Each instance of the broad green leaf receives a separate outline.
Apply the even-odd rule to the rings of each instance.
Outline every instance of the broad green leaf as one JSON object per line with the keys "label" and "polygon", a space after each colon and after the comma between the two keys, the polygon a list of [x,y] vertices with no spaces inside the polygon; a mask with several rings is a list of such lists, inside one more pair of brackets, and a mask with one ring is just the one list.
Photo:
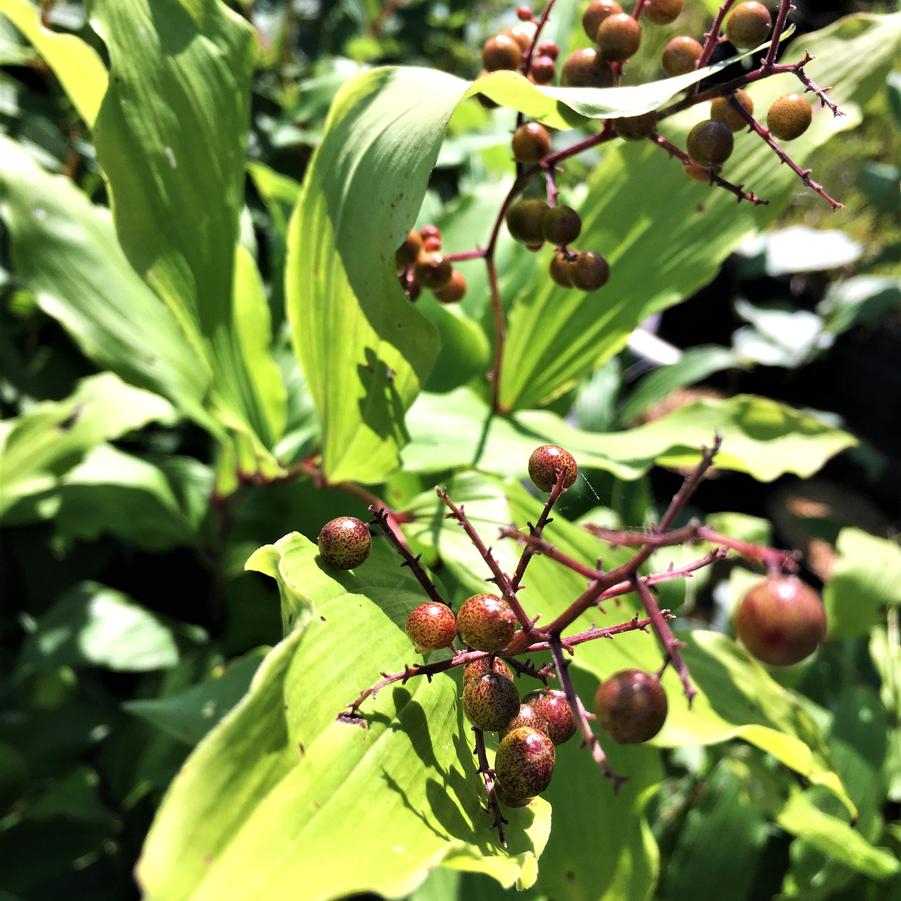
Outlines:
{"label": "broad green leaf", "polygon": [[709,446],[717,432],[723,436],[723,447],[717,458],[717,467],[748,473],[760,481],[770,481],[787,472],[809,477],[828,459],[856,442],[846,433],[832,428],[775,401],[743,394],[726,400],[704,399],[677,409],[665,417],[629,431],[603,434],[580,431],[549,411],[521,411],[508,418],[491,416],[488,405],[467,388],[444,395],[422,394],[407,418],[412,441],[403,451],[405,469],[424,473],[471,466],[500,475],[526,476],[528,456],[538,443],[553,442],[569,448],[582,467],[602,469],[621,479],[635,480],[654,463],[673,467],[690,466],[698,460],[701,446]]}
{"label": "broad green leaf", "polygon": [[27,0],[0,0],[0,14],[5,15],[21,32],[40,55],[57,77],[81,117],[89,127],[93,126],[108,84],[108,75],[102,59],[91,46],[75,35],[56,33],[42,26],[40,8]]}
{"label": "broad green leaf", "polygon": [[[396,670],[415,658],[402,627],[407,614],[422,598],[422,590],[383,540],[375,541],[371,558],[354,574],[321,569],[315,545],[296,533],[272,546],[291,585],[283,597],[302,585],[317,615],[287,636],[264,660],[246,697],[200,744],[164,799],[138,865],[138,879],[149,897],[184,898],[240,897],[246,894],[291,895],[302,885],[304,898],[312,901],[366,891],[397,897],[412,890],[439,864],[488,873],[504,885],[535,882],[537,859],[549,832],[549,806],[542,800],[509,815],[509,854],[496,846],[480,803],[480,787],[457,701],[459,685],[450,675],[387,689],[365,705],[368,729],[336,721],[336,715],[381,670]],[[254,557],[247,565],[268,571],[271,551]],[[354,866],[346,866],[348,847],[354,849]]]}
{"label": "broad green leaf", "polygon": [[198,423],[214,428],[203,406],[211,379],[209,367],[198,357],[168,308],[137,276],[120,248],[107,209],[93,206],[68,178],[51,175],[42,170],[19,145],[0,135],[0,213],[11,235],[11,256],[17,277],[33,292],[42,311],[61,323],[88,358],[131,383],[160,393]]}
{"label": "broad green leaf", "polygon": [[872,627],[881,621],[883,606],[901,606],[901,548],[893,542],[876,537],[858,529],[846,528],[839,533],[837,545],[838,557],[832,570],[824,592],[829,633],[832,637],[847,638],[867,634]]}
{"label": "broad green leaf", "polygon": [[157,616],[139,605],[125,594],[94,582],[83,582],[75,586],[56,602],[38,621],[35,631],[28,636],[21,652],[20,665],[28,671],[66,666],[78,667],[95,666],[124,672],[139,672],[171,667],[178,662],[178,650],[174,633]]}
{"label": "broad green leaf", "polygon": [[172,419],[173,411],[169,403],[157,395],[125,384],[111,372],[84,378],[67,400],[40,402],[17,418],[0,423],[0,460],[3,476],[0,482],[0,513],[5,512],[17,501],[49,490],[57,486],[66,472],[79,463],[87,452],[98,445],[155,421]]}
{"label": "broad green leaf", "polygon": [[[737,206],[732,194],[686,179],[680,164],[649,142],[615,143],[589,177],[589,192],[582,206],[580,246],[604,252],[611,264],[611,281],[600,291],[588,295],[558,287],[548,280],[517,298],[510,320],[501,390],[501,405],[508,410],[534,406],[565,392],[579,376],[619,352],[633,329],[650,314],[679,302],[712,278],[723,259],[746,238],[764,227],[782,212],[798,185],[796,177],[755,135],[738,135],[735,152],[724,168],[724,177],[747,186],[771,202],[766,207]],[[832,136],[861,122],[861,107],[883,85],[885,73],[896,57],[901,15],[862,16],[847,18],[820,32],[797,40],[785,57],[788,62],[808,49],[815,58],[807,70],[814,81],[835,86],[831,95],[847,115],[836,119],[827,111],[818,111],[808,132],[791,145],[792,157],[802,166],[816,148]],[[787,75],[752,84],[750,92],[758,109],[766,109],[774,98],[795,87]],[[690,127],[707,114],[707,107],[693,109],[667,120],[661,131],[681,146]]]}

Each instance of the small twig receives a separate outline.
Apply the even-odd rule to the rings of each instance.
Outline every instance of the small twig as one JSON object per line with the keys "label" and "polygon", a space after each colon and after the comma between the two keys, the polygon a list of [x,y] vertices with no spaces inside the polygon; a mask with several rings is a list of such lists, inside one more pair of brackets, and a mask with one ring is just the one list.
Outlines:
{"label": "small twig", "polygon": [[548,680],[553,677],[553,666],[550,664],[545,664],[538,668],[531,660],[521,661],[512,657],[507,658],[500,658],[519,674],[526,675],[541,681],[547,686]]}
{"label": "small twig", "polygon": [[791,0],[780,0],[780,5],[777,14],[776,20],[774,24],[770,42],[766,57],[763,63],[764,68],[770,69],[775,63],[777,54],[781,41],[781,37],[787,22],[787,17],[792,8]]}
{"label": "small twig", "polygon": [[811,92],[819,99],[822,107],[830,109],[834,117],[839,117],[844,115],[837,105],[830,100],[826,95],[830,88],[821,88],[808,76],[804,68],[813,58],[805,51],[804,57],[800,62],[789,67],[805,88],[805,92]]}
{"label": "small twig", "polygon": [[523,57],[521,68],[522,74],[527,77],[530,73],[534,54],[541,37],[542,32],[548,20],[550,14],[555,4],[556,0],[548,0],[543,11],[536,24],[536,29],[529,47]]}
{"label": "small twig", "polygon": [[640,17],[648,1],[649,0],[636,0],[635,6],[632,13],[632,17],[637,21]]}
{"label": "small twig", "polygon": [[[531,536],[540,538],[545,526],[552,521],[550,515],[555,504],[565,489],[563,485],[566,475],[565,470],[558,470],[556,480],[543,509],[535,525],[529,524]],[[526,545],[523,550],[515,572],[511,580],[511,588],[515,592],[520,589],[523,577],[534,552],[530,545]]]}
{"label": "small twig", "polygon": [[539,553],[563,565],[590,580],[595,580],[604,577],[601,572],[583,564],[568,555],[550,543],[542,539],[537,534],[526,535],[512,526],[506,526],[500,528],[500,535],[504,538],[512,538],[521,542],[529,553],[529,557]]}
{"label": "small twig", "polygon": [[477,246],[474,250],[446,254],[444,258],[451,262],[462,262],[472,260],[485,258],[486,254],[486,250]]}
{"label": "small twig", "polygon": [[[709,62],[717,45],[720,41],[720,35],[723,22],[730,9],[736,0],[725,0],[714,19],[709,32],[705,33],[705,42],[702,51],[702,53],[697,62],[696,69],[704,68]],[[697,84],[694,89],[697,90]]]}
{"label": "small twig", "polygon": [[496,785],[494,771],[488,764],[484,739],[484,732],[474,727],[475,743],[474,753],[477,759],[479,773],[481,774],[484,782],[487,798],[486,812],[492,814],[492,827],[497,831],[499,840],[502,847],[506,848],[507,844],[503,827],[508,821],[503,816],[496,794]]}

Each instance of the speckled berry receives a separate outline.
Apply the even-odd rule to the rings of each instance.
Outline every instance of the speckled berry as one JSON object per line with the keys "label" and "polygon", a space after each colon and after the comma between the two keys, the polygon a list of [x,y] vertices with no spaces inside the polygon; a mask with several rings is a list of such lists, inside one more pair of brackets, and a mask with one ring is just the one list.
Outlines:
{"label": "speckled berry", "polygon": [[656,131],[657,121],[657,115],[656,110],[636,116],[620,118],[613,121],[614,127],[618,136],[626,140],[639,140],[647,138]]}
{"label": "speckled berry", "polygon": [[564,62],[561,77],[561,84],[566,87],[582,87],[603,88],[612,86],[614,82],[614,75],[608,64],[603,61],[600,55],[595,49],[590,48],[578,49],[570,54]]}
{"label": "speckled berry", "polygon": [[514,798],[534,797],[546,789],[550,783],[555,763],[555,746],[549,737],[542,732],[528,727],[521,727],[510,732],[501,740],[496,754],[494,767],[497,780],[507,795]]}
{"label": "speckled berry", "polygon": [[518,711],[520,704],[518,692],[512,681],[502,676],[492,673],[488,673],[471,680],[464,686],[462,704],[465,716],[474,727],[486,731],[502,731]]}
{"label": "speckled berry", "polygon": [[683,8],[683,0],[649,0],[645,6],[642,14],[645,19],[653,24],[660,25],[670,24],[679,16]]}
{"label": "speckled berry", "polygon": [[581,219],[575,210],[567,206],[556,206],[547,210],[543,223],[544,236],[546,240],[555,245],[567,245],[576,240],[580,234],[582,225]]}
{"label": "speckled berry", "polygon": [[524,698],[524,703],[529,705],[537,711],[538,715],[544,718],[548,724],[547,733],[556,746],[564,742],[575,734],[576,726],[571,709],[563,691],[546,688],[531,692]]}
{"label": "speckled berry", "polygon": [[498,734],[501,739],[507,734],[517,728],[526,727],[538,730],[549,735],[549,727],[546,718],[542,716],[535,706],[527,703],[521,703],[519,710],[502,731]]}
{"label": "speckled berry", "polygon": [[514,131],[511,144],[514,157],[517,161],[526,164],[535,164],[551,151],[551,137],[546,128],[537,122],[528,122],[521,125]]}
{"label": "speckled berry", "polygon": [[638,51],[641,41],[641,25],[630,15],[624,12],[609,16],[602,21],[597,31],[596,40],[601,56],[607,61],[623,61],[628,59]]}
{"label": "speckled berry", "polygon": [[726,35],[729,41],[739,49],[745,49],[754,47],[763,41],[769,33],[772,23],[771,15],[766,6],[759,2],[743,2],[736,7],[727,21],[726,26]]}
{"label": "speckled berry", "polygon": [[736,611],[734,621],[737,635],[753,657],[769,665],[784,666],[795,664],[811,655],[826,635],[826,616],[820,597],[814,590],[797,578],[780,576],[767,579],[756,584],[745,594]]}
{"label": "speckled berry", "polygon": [[395,256],[396,266],[399,272],[414,264],[423,247],[423,241],[421,235],[415,229],[410,231],[402,244],[397,250]]}
{"label": "speckled berry", "polygon": [[562,287],[572,287],[571,272],[572,260],[568,258],[562,251],[557,251],[552,258],[549,269],[552,280],[558,285]]}
{"label": "speckled berry", "polygon": [[489,594],[477,594],[464,601],[457,614],[457,630],[462,640],[469,646],[476,650],[492,652],[502,649],[512,639],[517,623],[516,616],[507,602],[502,598]]}
{"label": "speckled berry", "polygon": [[767,116],[767,126],[774,136],[784,141],[791,141],[801,136],[808,128],[812,121],[812,109],[810,104],[803,95],[795,93],[778,98],[770,107]]}
{"label": "speckled berry", "polygon": [[331,520],[322,527],[318,537],[318,548],[321,559],[328,566],[336,569],[349,570],[361,565],[368,557],[371,549],[371,538],[368,526],[355,517],[343,516]]}
{"label": "speckled berry", "polygon": [[455,303],[460,301],[465,296],[467,285],[464,275],[459,270],[453,269],[450,281],[443,288],[435,290],[435,295],[440,302],[445,303]]}
{"label": "speckled berry", "polygon": [[417,281],[424,287],[434,290],[439,290],[447,286],[451,280],[453,273],[452,264],[440,252],[424,250],[417,258],[415,266],[415,273]]}
{"label": "speckled berry", "polygon": [[541,245],[543,241],[543,228],[544,218],[548,208],[546,201],[538,198],[524,198],[512,204],[506,215],[507,228],[514,239],[529,246]]}
{"label": "speckled berry", "polygon": [[531,480],[540,491],[550,492],[556,483],[558,470],[564,471],[563,488],[567,489],[573,485],[578,475],[578,467],[573,455],[558,445],[543,445],[536,448],[529,457],[528,470]]}
{"label": "speckled berry", "polygon": [[[512,681],[513,679],[513,674],[509,666],[500,658],[483,657],[464,666],[463,671],[463,682],[464,686],[470,681],[487,673],[492,672],[502,676]],[[489,666],[489,661],[492,661],[493,666]]]}
{"label": "speckled berry", "polygon": [[[718,97],[711,100],[710,115],[711,119],[722,122],[733,132],[738,132],[747,127],[748,123],[742,115],[735,109],[728,97]],[[745,90],[738,90],[732,96],[748,114],[753,114],[754,106],[753,100]]]}
{"label": "speckled berry", "polygon": [[609,279],[610,269],[605,257],[599,253],[584,251],[578,254],[571,267],[571,279],[573,287],[588,292],[597,290],[604,286]]}
{"label": "speckled berry", "polygon": [[529,797],[520,798],[509,794],[502,785],[496,782],[495,791],[497,799],[505,806],[511,808],[521,808],[527,806],[533,799]]}
{"label": "speckled berry", "polygon": [[416,607],[409,615],[406,622],[406,632],[418,654],[451,646],[456,636],[456,617],[447,605],[435,602],[427,602]]}
{"label": "speckled berry", "polygon": [[598,687],[595,698],[595,706],[599,725],[616,741],[624,744],[645,742],[654,737],[661,729],[666,718],[668,707],[666,695],[656,676],[638,669],[629,669],[619,672],[607,679]]}
{"label": "speckled berry", "polygon": [[694,71],[703,52],[703,46],[696,40],[688,36],[678,36],[671,39],[664,48],[661,61],[663,70],[667,76],[672,77]]}
{"label": "speckled berry", "polygon": [[697,165],[707,168],[717,168],[723,164],[732,153],[734,142],[732,131],[723,123],[715,120],[705,120],[696,124],[689,133],[686,143],[686,150],[691,160]]}
{"label": "speckled berry", "polygon": [[603,20],[612,15],[622,13],[624,8],[614,0],[592,0],[585,9],[582,18],[582,23],[586,36],[593,42],[596,38],[598,29]]}
{"label": "speckled berry", "polygon": [[482,49],[482,59],[484,68],[488,72],[500,70],[514,70],[519,66],[522,56],[522,51],[518,43],[510,36],[506,34],[499,34],[485,42]]}

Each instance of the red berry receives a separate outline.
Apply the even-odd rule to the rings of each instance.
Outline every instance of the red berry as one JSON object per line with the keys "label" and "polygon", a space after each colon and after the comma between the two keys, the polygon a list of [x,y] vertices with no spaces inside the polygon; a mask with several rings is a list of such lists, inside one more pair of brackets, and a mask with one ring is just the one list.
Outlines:
{"label": "red berry", "polygon": [[531,692],[524,698],[524,703],[529,705],[548,723],[547,733],[555,745],[559,745],[573,736],[576,730],[576,726],[571,709],[563,691],[546,688]]}
{"label": "red berry", "polygon": [[502,731],[519,710],[520,700],[515,686],[508,678],[492,673],[487,673],[468,682],[464,688],[462,702],[464,713],[473,726],[484,731]]}
{"label": "red berry", "polygon": [[489,72],[500,70],[515,70],[521,62],[522,52],[520,46],[513,38],[506,34],[499,34],[485,42],[482,51],[482,59],[485,70]]}
{"label": "red berry", "polygon": [[533,17],[533,12],[530,6],[523,4],[516,7],[516,16],[522,21],[531,21]]}
{"label": "red berry", "polygon": [[617,673],[606,680],[598,687],[595,699],[596,712],[599,724],[618,743],[638,743],[648,741],[660,731],[666,718],[668,706],[666,695],[656,676],[638,669],[629,669]]}
{"label": "red berry", "polygon": [[550,56],[544,55],[539,55],[533,59],[531,66],[530,73],[535,83],[544,85],[550,83],[553,79],[556,73],[556,67],[554,61]]}
{"label": "red berry", "polygon": [[559,47],[554,41],[546,40],[539,43],[537,50],[538,54],[548,57],[553,61],[557,59],[559,55]]}
{"label": "red berry", "polygon": [[550,783],[555,763],[555,747],[549,737],[540,731],[526,727],[522,727],[508,732],[500,742],[495,758],[495,772],[497,780],[508,797],[519,798],[534,797],[546,789]]}
{"label": "red berry", "polygon": [[401,245],[396,252],[395,257],[397,269],[402,270],[415,263],[417,257],[423,246],[423,242],[419,233],[415,230],[411,230]]}
{"label": "red berry", "polygon": [[406,622],[406,632],[418,653],[448,647],[452,644],[456,636],[456,617],[447,605],[435,602],[428,602],[416,607],[409,615]]}
{"label": "red berry", "polygon": [[542,716],[535,706],[527,703],[522,703],[517,713],[504,729],[499,734],[501,739],[509,732],[517,728],[526,727],[549,734],[549,727],[546,718]]}
{"label": "red berry", "polygon": [[537,29],[536,23],[531,21],[527,22],[520,22],[510,28],[501,33],[510,37],[518,44],[522,54],[526,54],[530,48]]}
{"label": "red berry", "polygon": [[433,252],[440,251],[442,246],[442,239],[438,236],[430,235],[423,240],[423,249],[428,252]]}
{"label": "red berry", "polygon": [[490,594],[477,594],[464,601],[457,614],[457,629],[462,640],[469,646],[477,650],[493,652],[502,649],[512,638],[518,622],[513,611],[504,599]]}
{"label": "red berry", "polygon": [[368,558],[371,548],[371,538],[368,526],[355,517],[343,516],[331,520],[322,527],[318,537],[318,548],[321,559],[330,567],[343,570],[353,569],[360,565]]}
{"label": "red berry", "polygon": [[564,471],[563,488],[567,489],[573,485],[578,474],[578,467],[574,458],[568,451],[556,445],[542,445],[535,449],[531,454],[528,465],[529,476],[537,488],[544,492],[550,492],[556,483],[558,471]]}
{"label": "red berry", "polygon": [[453,273],[452,264],[439,252],[430,252],[424,250],[417,259],[415,266],[415,273],[417,280],[422,286],[434,290],[439,290],[445,287],[450,283]]}
{"label": "red berry", "polygon": [[593,42],[596,38],[599,26],[609,16],[623,12],[622,6],[614,0],[591,0],[584,12],[582,18],[582,23],[586,36]]}
{"label": "red berry", "polygon": [[455,303],[460,301],[465,296],[467,285],[464,275],[458,270],[454,269],[449,283],[443,288],[439,289],[434,292],[437,299],[442,303]]}

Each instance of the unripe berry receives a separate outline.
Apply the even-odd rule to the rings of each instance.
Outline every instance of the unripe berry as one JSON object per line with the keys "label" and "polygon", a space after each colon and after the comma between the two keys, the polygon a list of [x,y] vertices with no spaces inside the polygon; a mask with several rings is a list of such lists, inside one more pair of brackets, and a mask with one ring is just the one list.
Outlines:
{"label": "unripe berry", "polygon": [[566,87],[584,87],[601,88],[613,86],[614,80],[613,72],[597,51],[590,48],[577,50],[570,54],[564,62],[561,79],[561,84]]}
{"label": "unripe berry", "polygon": [[447,605],[435,602],[427,602],[416,607],[409,615],[406,622],[406,632],[418,653],[449,647],[456,637],[456,617]]}
{"label": "unripe berry", "polygon": [[572,264],[571,273],[572,285],[581,290],[588,292],[600,289],[608,281],[610,272],[609,265],[603,255],[593,252],[580,252]]}
{"label": "unripe berry", "polygon": [[706,168],[717,168],[723,164],[732,153],[734,142],[732,132],[724,123],[713,120],[706,120],[696,124],[689,133],[686,144],[686,150],[693,163]]}
{"label": "unripe berry", "polygon": [[514,158],[519,162],[526,164],[535,164],[551,151],[551,138],[546,128],[539,123],[534,121],[522,124],[514,131],[512,139],[512,147]]}
{"label": "unripe berry", "polygon": [[546,789],[550,783],[555,763],[555,746],[548,736],[537,730],[526,727],[521,727],[510,732],[501,740],[495,758],[495,772],[497,780],[507,797],[520,798],[534,797]]}
{"label": "unripe berry", "polygon": [[572,261],[566,257],[562,251],[557,251],[552,258],[549,269],[552,280],[561,287],[572,287],[571,272]]}
{"label": "unripe berry", "polygon": [[617,673],[606,680],[598,687],[595,699],[596,714],[601,727],[616,741],[623,744],[644,742],[652,738],[660,731],[666,718],[668,707],[666,695],[656,676],[638,669],[629,669]]}
{"label": "unripe berry", "polygon": [[616,119],[613,124],[617,134],[625,140],[639,140],[647,138],[656,131],[657,121],[657,114],[655,110],[641,115]]}
{"label": "unripe berry", "polygon": [[752,48],[763,41],[769,32],[772,22],[771,15],[766,6],[759,2],[743,2],[736,7],[726,23],[726,34],[730,42],[740,49]]}
{"label": "unripe berry", "polygon": [[555,61],[549,56],[543,54],[533,58],[531,66],[530,73],[535,83],[543,85],[548,84],[552,81],[556,73]]}
{"label": "unripe berry", "polygon": [[434,291],[436,298],[443,303],[452,303],[459,302],[465,296],[467,284],[464,275],[459,270],[453,269],[451,279],[445,287]]}
{"label": "unripe berry", "polygon": [[498,34],[484,43],[482,51],[482,59],[485,70],[489,72],[500,70],[514,70],[519,66],[522,56],[522,51],[518,43],[510,36],[506,34]]}
{"label": "unripe berry", "polygon": [[553,62],[559,57],[559,47],[554,41],[546,40],[539,43],[537,50],[538,54],[549,57]]}
{"label": "unripe berry", "polygon": [[415,229],[410,231],[401,245],[396,252],[395,257],[396,265],[398,270],[402,270],[414,264],[423,246],[423,242],[419,233]]}
{"label": "unripe berry", "polygon": [[318,536],[318,549],[321,558],[326,565],[335,569],[348,570],[359,566],[368,558],[371,548],[371,538],[368,526],[355,517],[343,516],[331,520],[323,526]]}
{"label": "unripe berry", "polygon": [[632,16],[626,13],[619,13],[610,16],[603,20],[598,29],[596,40],[602,57],[607,61],[624,61],[631,57],[639,48],[641,41],[641,26]]}
{"label": "unripe berry", "polygon": [[492,673],[487,673],[467,683],[463,690],[462,704],[465,716],[474,727],[486,731],[499,731],[505,728],[507,724],[519,711],[520,700],[515,686],[508,678]]}
{"label": "unripe berry", "polygon": [[667,76],[672,77],[694,71],[703,52],[703,46],[696,40],[688,36],[676,36],[666,44],[662,54],[662,68]]}
{"label": "unripe berry", "polygon": [[773,102],[767,114],[767,126],[774,136],[784,141],[794,140],[805,132],[812,122],[812,110],[810,105],[803,95],[797,93],[784,96]]}
{"label": "unripe berry", "polygon": [[[513,681],[513,673],[507,664],[500,658],[496,657],[492,658],[488,657],[484,657],[464,666],[463,671],[463,682],[464,686],[470,681],[483,675],[490,672],[503,676],[509,680]],[[493,665],[489,667],[489,661],[493,661]]]}
{"label": "unripe berry", "polygon": [[452,265],[440,252],[431,252],[423,250],[417,259],[415,266],[415,273],[417,281],[424,287],[434,290],[439,290],[447,286],[451,280],[453,272]]}
{"label": "unripe berry", "polygon": [[622,6],[614,0],[593,0],[588,5],[583,14],[582,19],[583,28],[589,40],[595,41],[600,24],[609,16],[623,12]]}
{"label": "unripe berry", "polygon": [[[711,102],[710,114],[711,119],[722,122],[733,132],[738,132],[747,127],[748,123],[734,107],[728,97],[716,97]],[[749,94],[743,90],[738,90],[732,96],[749,114],[753,114],[754,104]]]}
{"label": "unripe berry", "polygon": [[523,4],[516,7],[516,16],[522,21],[531,21],[533,17],[533,12],[530,6]]}
{"label": "unripe berry", "polygon": [[530,456],[528,464],[528,472],[533,483],[540,491],[550,492],[556,483],[558,471],[563,471],[564,475],[562,485],[565,490],[573,485],[578,475],[578,467],[573,455],[558,445],[541,445],[534,450]]}
{"label": "unripe berry", "polygon": [[565,742],[575,734],[576,726],[571,709],[563,691],[546,688],[531,692],[524,698],[524,703],[529,705],[548,723],[547,733],[555,745]]}
{"label": "unripe berry", "polygon": [[738,637],[753,656],[765,663],[776,666],[792,665],[811,655],[825,636],[827,619],[818,593],[797,578],[777,576],[769,578],[754,585],[743,598],[736,611],[734,622]]}
{"label": "unripe berry", "polygon": [[643,15],[646,20],[654,24],[662,25],[669,24],[675,20],[683,10],[683,0],[648,0],[643,11]]}
{"label": "unripe berry", "polygon": [[577,239],[581,231],[581,219],[574,209],[566,206],[559,206],[548,209],[545,215],[543,224],[544,236],[547,241],[556,245],[566,245]]}
{"label": "unripe berry", "polygon": [[522,703],[517,713],[499,734],[501,740],[507,734],[517,728],[526,727],[534,729],[545,734],[549,734],[548,722],[533,705]]}
{"label": "unripe berry", "polygon": [[548,206],[545,201],[537,198],[526,198],[517,201],[510,207],[506,215],[506,223],[511,236],[516,240],[527,245],[541,245],[543,241],[543,225]]}
{"label": "unripe berry", "polygon": [[517,623],[516,616],[506,601],[499,597],[489,594],[477,594],[464,601],[457,614],[457,629],[462,640],[469,646],[476,650],[492,652],[502,649],[512,639]]}

